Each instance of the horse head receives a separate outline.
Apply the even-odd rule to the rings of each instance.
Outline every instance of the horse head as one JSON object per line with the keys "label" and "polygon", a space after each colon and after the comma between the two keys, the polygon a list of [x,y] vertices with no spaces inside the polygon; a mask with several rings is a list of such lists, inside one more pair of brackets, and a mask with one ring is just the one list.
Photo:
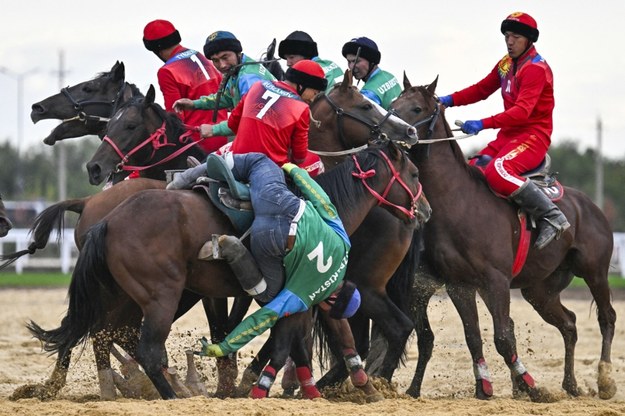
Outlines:
{"label": "horse head", "polygon": [[417,140],[416,130],[391,112],[387,111],[361,94],[353,84],[352,72],[346,69],[343,81],[336,84],[332,90],[325,94],[318,95],[311,105],[311,126],[309,134],[309,149],[323,156],[341,156],[351,152],[341,153],[352,149],[361,149],[373,140],[388,139],[410,146],[416,144]]}
{"label": "horse head", "polygon": [[[186,150],[192,147],[196,153],[201,152],[189,136],[191,132],[187,128],[175,114],[166,112],[159,104],[155,103],[155,88],[151,85],[145,97],[135,97],[123,105],[113,116],[107,125],[106,136],[87,165],[90,183],[97,186],[112,173],[119,173],[125,171],[145,171],[143,176],[154,179],[165,179],[164,169],[170,169],[186,167],[186,157],[181,157]],[[182,148],[181,143],[187,143]]]}
{"label": "horse head", "polygon": [[117,61],[109,72],[101,73],[94,79],[61,89],[61,92],[32,105],[31,118],[34,123],[46,119],[57,119],[63,121],[44,139],[44,143],[51,145],[60,140],[94,134],[102,136],[109,118],[113,114],[116,107],[133,96],[141,94],[136,87],[125,82],[125,68],[122,62]]}

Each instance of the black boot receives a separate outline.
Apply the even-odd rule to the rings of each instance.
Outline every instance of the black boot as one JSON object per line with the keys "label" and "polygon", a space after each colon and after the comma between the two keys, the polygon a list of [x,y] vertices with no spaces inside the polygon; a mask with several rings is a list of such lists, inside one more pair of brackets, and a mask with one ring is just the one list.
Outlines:
{"label": "black boot", "polygon": [[201,249],[198,258],[202,260],[209,260],[222,259],[227,261],[242,287],[247,293],[256,299],[262,301],[263,295],[266,290],[267,286],[266,282],[255,260],[252,255],[239,239],[233,236],[225,235],[213,235],[212,240],[208,241]]}
{"label": "black boot", "polygon": [[531,181],[527,180],[517,191],[510,195],[509,199],[516,203],[522,209],[531,215],[537,221],[538,235],[534,245],[536,248],[541,249],[548,245],[554,238],[559,239],[562,233],[571,226],[564,215],[556,205]]}

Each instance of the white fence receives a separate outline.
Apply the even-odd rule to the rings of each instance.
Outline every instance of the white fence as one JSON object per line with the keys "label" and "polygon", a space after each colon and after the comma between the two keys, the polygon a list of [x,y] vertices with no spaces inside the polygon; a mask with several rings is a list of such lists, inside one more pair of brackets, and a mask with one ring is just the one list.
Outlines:
{"label": "white fence", "polygon": [[[69,273],[75,264],[78,251],[74,243],[74,229],[65,229],[60,244],[57,244],[57,233],[53,232],[45,249],[39,250],[33,255],[24,255],[14,262],[9,268],[13,268],[19,275],[26,269],[42,269],[59,270],[63,273]],[[27,249],[30,241],[29,229],[13,229],[9,231],[8,235],[0,239],[0,254],[15,252],[22,250]]]}
{"label": "white fence", "polygon": [[[24,255],[11,265],[17,273],[21,273],[26,269],[45,269],[60,270],[64,273],[68,273],[72,270],[75,263],[78,251],[74,243],[74,229],[65,229],[63,237],[59,246],[56,242],[56,233],[53,233],[45,249],[36,253],[35,255]],[[614,233],[614,249],[611,260],[610,269],[610,274],[618,274],[625,278],[625,233]],[[0,239],[0,255],[8,252],[5,246],[10,245],[15,248],[10,251],[18,251],[28,248],[29,241],[28,229],[12,229],[6,237]]]}

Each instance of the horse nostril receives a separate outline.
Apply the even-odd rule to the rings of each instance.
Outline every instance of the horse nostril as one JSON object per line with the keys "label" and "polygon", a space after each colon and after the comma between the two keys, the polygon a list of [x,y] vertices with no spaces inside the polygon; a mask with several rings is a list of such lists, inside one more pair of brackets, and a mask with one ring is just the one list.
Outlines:
{"label": "horse nostril", "polygon": [[32,112],[39,113],[39,114],[44,113],[45,113],[46,110],[45,109],[41,104],[36,103],[31,106]]}
{"label": "horse nostril", "polygon": [[408,127],[407,132],[408,137],[419,140],[418,139],[417,129],[413,126],[409,126],[411,127]]}

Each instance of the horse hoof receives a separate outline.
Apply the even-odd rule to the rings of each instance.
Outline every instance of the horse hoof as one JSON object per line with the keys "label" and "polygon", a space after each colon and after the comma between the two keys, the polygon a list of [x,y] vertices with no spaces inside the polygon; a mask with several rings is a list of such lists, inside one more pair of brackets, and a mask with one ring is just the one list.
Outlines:
{"label": "horse hoof", "polygon": [[382,393],[379,392],[373,385],[369,379],[365,384],[361,386],[354,386],[361,390],[365,395],[365,399],[367,403],[371,403],[381,401],[385,399]]}
{"label": "horse hoof", "polygon": [[601,361],[599,364],[599,372],[598,381],[599,397],[604,400],[611,399],[616,394],[617,388],[614,379],[610,377],[611,369],[612,368],[611,363]]}
{"label": "horse hoof", "polygon": [[475,397],[480,400],[488,400],[492,398],[493,394],[493,388],[491,382],[482,378],[481,380],[476,380],[476,390]]}
{"label": "horse hoof", "polygon": [[32,398],[36,398],[40,400],[47,400],[55,397],[58,391],[52,391],[48,389],[42,384],[30,384],[28,385],[24,385],[17,388],[15,390],[9,397],[9,400],[16,401],[22,399]]}

